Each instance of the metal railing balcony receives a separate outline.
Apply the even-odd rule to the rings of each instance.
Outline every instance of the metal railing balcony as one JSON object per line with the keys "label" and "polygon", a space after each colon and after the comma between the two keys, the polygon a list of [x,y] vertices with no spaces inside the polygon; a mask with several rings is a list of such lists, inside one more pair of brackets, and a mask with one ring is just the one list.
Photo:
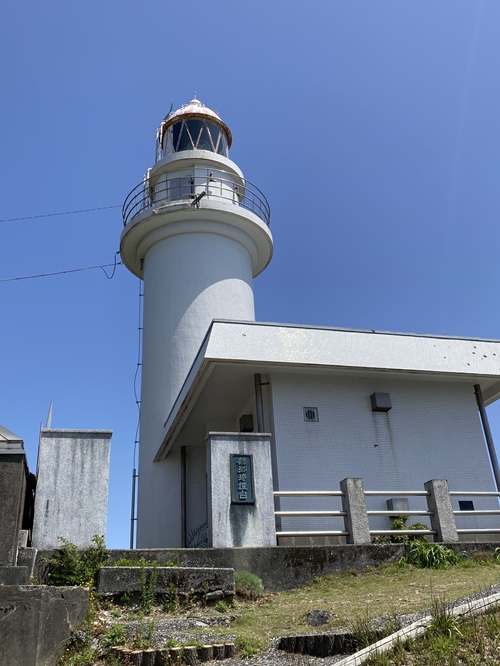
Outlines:
{"label": "metal railing balcony", "polygon": [[198,208],[202,199],[227,203],[236,205],[250,211],[258,216],[266,225],[270,225],[270,207],[266,198],[259,188],[247,180],[236,182],[234,175],[218,170],[216,172],[200,176],[191,176],[173,177],[151,183],[147,178],[131,190],[126,198],[122,210],[123,223],[125,227],[135,215],[146,209],[159,209],[164,205],[181,203],[188,204]]}

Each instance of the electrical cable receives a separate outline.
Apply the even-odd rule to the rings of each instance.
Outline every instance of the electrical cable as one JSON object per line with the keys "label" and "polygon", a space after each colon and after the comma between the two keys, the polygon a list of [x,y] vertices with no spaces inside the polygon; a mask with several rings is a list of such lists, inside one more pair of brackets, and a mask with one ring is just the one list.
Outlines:
{"label": "electrical cable", "polygon": [[[97,265],[67,270],[48,273],[25,276],[6,278],[1,278],[0,282],[6,282],[19,281],[39,278],[62,275],[96,269],[101,269],[109,280],[113,278],[116,270],[116,266],[124,264],[121,261],[117,262],[116,257],[116,252],[114,263],[102,265]],[[113,267],[112,275],[108,275],[104,268]]]}
{"label": "electrical cable", "polygon": [[104,206],[93,208],[84,209],[61,212],[57,212],[44,214],[40,214],[28,216],[9,218],[0,219],[0,222],[7,222],[28,220],[35,219],[58,216],[69,215],[104,210],[108,209],[121,208],[121,205],[112,205],[110,206]]}
{"label": "electrical cable", "polygon": [[138,348],[137,361],[134,379],[134,394],[136,403],[138,410],[138,419],[134,444],[133,461],[134,459],[134,467],[137,467],[137,446],[139,442],[140,421],[141,403],[138,393],[137,381],[142,364],[142,353],[143,311],[144,283],[142,278],[143,274],[143,266],[141,261],[141,272],[139,282],[138,316]]}
{"label": "electrical cable", "polygon": [[144,288],[143,285],[143,260],[141,260],[141,264],[139,280],[138,320],[138,353],[136,369],[134,377],[134,391],[135,399],[138,410],[138,417],[134,443],[133,454],[132,489],[131,514],[130,543],[130,549],[134,549],[134,537],[136,537],[137,518],[136,511],[136,484],[138,476],[137,471],[137,447],[139,443],[140,426],[141,404],[140,398],[138,397],[137,380],[139,372],[142,367],[142,339],[143,325],[142,321]]}

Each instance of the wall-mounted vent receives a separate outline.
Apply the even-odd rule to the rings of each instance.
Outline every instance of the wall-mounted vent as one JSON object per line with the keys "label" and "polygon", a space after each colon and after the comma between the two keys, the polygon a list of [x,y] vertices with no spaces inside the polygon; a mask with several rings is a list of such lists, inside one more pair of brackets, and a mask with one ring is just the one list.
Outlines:
{"label": "wall-mounted vent", "polygon": [[372,411],[384,412],[388,412],[392,407],[390,395],[389,393],[378,392],[374,392],[370,396]]}
{"label": "wall-mounted vent", "polygon": [[317,407],[304,407],[303,409],[304,417],[304,421],[307,422],[312,423],[319,422],[318,409]]}

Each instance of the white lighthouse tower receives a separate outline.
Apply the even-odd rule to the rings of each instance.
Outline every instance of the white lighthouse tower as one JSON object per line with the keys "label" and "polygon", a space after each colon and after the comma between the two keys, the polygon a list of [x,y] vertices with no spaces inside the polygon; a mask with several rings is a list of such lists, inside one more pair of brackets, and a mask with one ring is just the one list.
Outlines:
{"label": "white lighthouse tower", "polygon": [[157,133],[156,160],[142,181],[128,196],[123,207],[124,228],[121,238],[121,256],[128,269],[144,281],[142,378],[140,430],[137,541],[139,547],[183,547],[180,511],[182,484],[180,451],[172,451],[167,460],[153,462],[162,441],[164,426],[212,320],[219,319],[255,321],[252,279],[264,270],[272,257],[273,243],[269,227],[269,207],[263,193],[245,179],[237,165],[227,157],[232,140],[230,130],[215,112],[194,99],[164,119]]}

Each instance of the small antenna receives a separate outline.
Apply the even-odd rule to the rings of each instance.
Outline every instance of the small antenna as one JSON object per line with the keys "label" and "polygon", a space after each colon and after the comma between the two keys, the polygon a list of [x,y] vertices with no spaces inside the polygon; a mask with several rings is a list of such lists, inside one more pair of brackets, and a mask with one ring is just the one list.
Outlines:
{"label": "small antenna", "polygon": [[167,114],[165,115],[164,120],[164,121],[168,119],[172,112],[173,106],[173,101],[170,106],[170,108]]}
{"label": "small antenna", "polygon": [[51,428],[52,414],[53,405],[53,401],[51,399],[48,411],[47,419],[45,429],[49,429]]}

